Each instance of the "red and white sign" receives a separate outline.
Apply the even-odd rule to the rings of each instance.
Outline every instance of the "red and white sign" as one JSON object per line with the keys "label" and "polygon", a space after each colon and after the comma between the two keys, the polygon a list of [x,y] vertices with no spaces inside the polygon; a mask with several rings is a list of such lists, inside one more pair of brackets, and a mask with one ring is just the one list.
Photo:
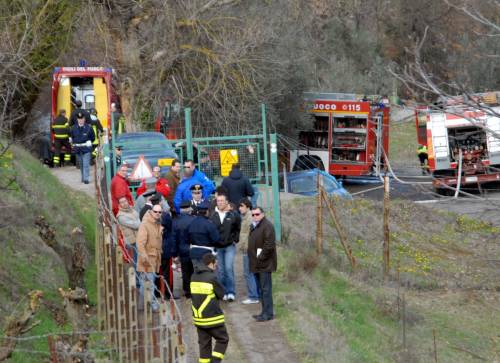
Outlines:
{"label": "red and white sign", "polygon": [[144,156],[140,156],[130,176],[130,179],[142,179],[149,178],[153,177],[153,174],[152,169],[148,162],[145,160]]}
{"label": "red and white sign", "polygon": [[355,114],[364,113],[368,114],[370,111],[370,106],[369,102],[342,101],[324,100],[316,100],[314,104],[312,112],[317,113],[323,113],[327,112],[346,114],[352,113]]}

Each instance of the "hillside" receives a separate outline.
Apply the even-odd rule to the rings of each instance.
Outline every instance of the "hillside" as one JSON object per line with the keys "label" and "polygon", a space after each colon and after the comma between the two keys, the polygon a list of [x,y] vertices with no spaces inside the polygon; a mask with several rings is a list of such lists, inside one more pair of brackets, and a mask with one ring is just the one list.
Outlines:
{"label": "hillside", "polygon": [[[93,199],[82,194],[78,194],[60,184],[52,174],[26,151],[19,147],[13,146],[1,159],[0,185],[5,186],[7,180],[13,179],[9,186],[0,193],[0,207],[2,211],[2,220],[0,224],[0,239],[2,243],[2,252],[0,256],[0,335],[4,335],[5,324],[11,315],[19,314],[29,302],[28,293],[33,290],[41,290],[43,294],[41,306],[32,320],[41,322],[26,334],[34,336],[71,330],[71,325],[63,307],[63,301],[58,291],[59,288],[68,288],[70,268],[74,242],[71,233],[76,226],[82,229],[86,240],[85,260],[87,265],[85,283],[91,306],[95,301],[95,267],[93,263],[93,249],[95,214],[95,207]],[[46,358],[48,344],[46,336],[37,339],[20,342],[9,362],[39,362]],[[44,225],[44,220],[55,234],[55,239],[46,238],[51,235],[46,228],[40,228],[36,225]],[[42,355],[36,353],[32,354],[28,351],[42,351]]]}
{"label": "hillside", "polygon": [[[382,203],[361,199],[350,201],[334,201],[358,264],[354,272],[348,264],[327,211],[323,216],[325,252],[320,259],[316,258],[314,236],[315,227],[304,229],[304,225],[315,226],[315,201],[307,198],[282,203],[285,235],[279,255],[280,259],[278,278],[276,282],[278,313],[290,339],[301,353],[305,362],[433,362],[435,351],[439,362],[495,361],[499,355],[497,329],[500,325],[498,264],[500,257],[500,229],[485,223],[452,213],[435,211],[409,202],[396,200],[391,203],[390,223],[392,268],[390,281],[384,284],[382,278]],[[436,351],[433,342],[433,330],[436,337]]]}

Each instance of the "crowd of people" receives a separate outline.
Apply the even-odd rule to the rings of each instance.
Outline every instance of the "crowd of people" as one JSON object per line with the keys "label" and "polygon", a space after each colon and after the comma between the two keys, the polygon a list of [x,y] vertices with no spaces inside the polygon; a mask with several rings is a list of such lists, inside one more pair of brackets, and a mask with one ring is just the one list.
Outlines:
{"label": "crowd of people", "polygon": [[[277,258],[274,228],[261,207],[251,204],[254,190],[248,178],[242,173],[238,164],[234,164],[230,173],[217,188],[205,174],[198,170],[192,160],[186,160],[181,167],[180,160],[174,160],[168,172],[163,176],[159,167],[153,169],[153,178],[144,180],[139,188],[135,200],[132,195],[127,177],[128,165],[121,165],[111,183],[112,210],[117,218],[125,244],[132,252],[132,260],[138,276],[137,283],[140,292],[139,309],[144,309],[145,282],[149,281],[157,286],[161,281],[165,281],[164,298],[181,298],[174,295],[173,270],[180,266],[183,294],[186,299],[191,299],[193,318],[199,336],[200,362],[218,362],[222,360],[229,341],[220,300],[230,303],[237,301],[235,282],[235,260],[242,264],[248,295],[239,301],[245,305],[261,303],[261,313],[253,316],[258,323],[274,319],[271,274],[276,271]],[[159,309],[157,299],[162,289],[153,289],[150,299],[153,312]],[[212,350],[212,339],[216,340]],[[238,250],[241,258],[237,260]]]}

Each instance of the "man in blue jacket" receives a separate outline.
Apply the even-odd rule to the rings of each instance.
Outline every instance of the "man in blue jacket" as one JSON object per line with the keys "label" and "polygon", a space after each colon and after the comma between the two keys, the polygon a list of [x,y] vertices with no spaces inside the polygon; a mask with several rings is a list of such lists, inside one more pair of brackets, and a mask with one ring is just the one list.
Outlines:
{"label": "man in blue jacket", "polygon": [[70,140],[79,165],[80,165],[81,177],[81,181],[86,184],[89,184],[89,175],[90,163],[92,148],[92,143],[95,139],[95,135],[91,126],[85,122],[85,114],[81,112],[76,114],[77,123],[71,127],[70,134]]}
{"label": "man in blue jacket", "polygon": [[217,227],[208,219],[208,213],[209,203],[206,201],[199,205],[196,211],[197,216],[193,220],[188,229],[188,238],[190,242],[190,256],[194,266],[201,264],[201,260],[204,255],[208,253],[215,253],[215,248],[219,246],[220,236]]}
{"label": "man in blue jacket", "polygon": [[184,175],[182,180],[178,186],[175,194],[174,201],[174,205],[177,212],[179,212],[180,203],[185,200],[190,200],[192,197],[190,188],[195,184],[201,184],[203,188],[203,193],[202,195],[204,200],[207,200],[209,196],[213,193],[215,189],[214,184],[204,173],[196,169],[195,165],[193,161],[189,159],[184,162]]}
{"label": "man in blue jacket", "polygon": [[190,283],[191,277],[194,271],[192,262],[190,256],[190,245],[189,241],[188,230],[195,217],[190,214],[192,210],[190,201],[183,201],[180,205],[180,214],[173,221],[173,241],[178,254],[178,259],[176,263],[180,262],[181,266],[183,291],[187,299],[191,297],[190,289]]}

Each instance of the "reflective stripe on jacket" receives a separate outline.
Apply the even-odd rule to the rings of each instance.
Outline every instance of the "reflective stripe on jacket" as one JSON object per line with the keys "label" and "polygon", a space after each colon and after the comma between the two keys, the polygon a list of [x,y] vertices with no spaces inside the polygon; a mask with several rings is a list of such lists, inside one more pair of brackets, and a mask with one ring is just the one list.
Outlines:
{"label": "reflective stripe on jacket", "polygon": [[193,318],[194,325],[200,327],[214,327],[223,325],[225,321],[223,312],[220,307],[219,301],[224,295],[224,288],[220,285],[214,272],[206,266],[202,266],[196,265],[194,274],[192,276],[190,284]]}
{"label": "reflective stripe on jacket", "polygon": [[60,115],[54,119],[52,126],[52,130],[54,134],[54,138],[59,139],[68,139],[69,137],[69,129],[68,120],[65,116]]}

